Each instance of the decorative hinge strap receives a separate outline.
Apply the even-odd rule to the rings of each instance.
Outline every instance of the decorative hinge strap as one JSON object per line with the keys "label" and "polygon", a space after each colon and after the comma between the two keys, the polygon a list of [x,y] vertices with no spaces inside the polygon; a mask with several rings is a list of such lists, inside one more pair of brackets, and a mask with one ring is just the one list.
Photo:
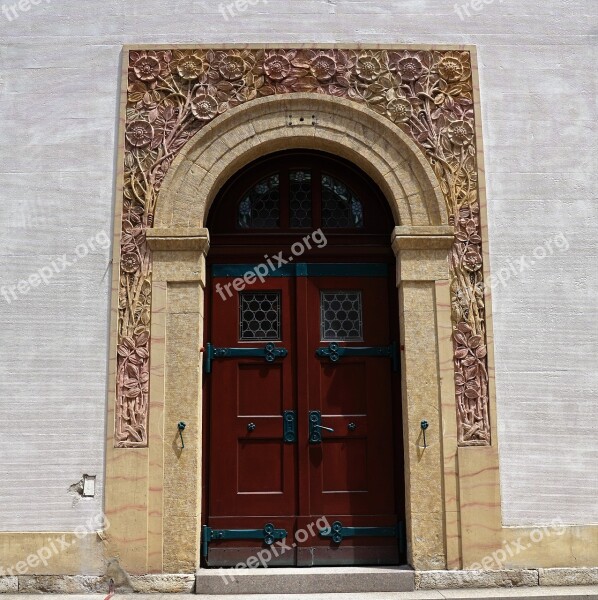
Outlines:
{"label": "decorative hinge strap", "polygon": [[324,538],[331,538],[334,543],[341,543],[344,538],[349,537],[397,537],[398,534],[397,527],[344,527],[340,521],[335,521],[330,527],[319,531],[320,536]]}
{"label": "decorative hinge strap", "polygon": [[251,539],[262,540],[267,545],[272,545],[275,540],[283,539],[287,537],[287,531],[284,529],[276,529],[272,523],[266,523],[262,529],[213,529],[206,525],[202,526],[202,537],[201,541],[202,549],[202,556],[207,557],[208,553],[208,546],[210,542],[221,540],[247,540]]}
{"label": "decorative hinge strap", "polygon": [[253,357],[262,357],[268,362],[274,362],[277,357],[283,358],[287,356],[288,352],[286,348],[282,347],[277,347],[272,343],[267,343],[264,347],[252,348],[214,347],[211,343],[207,343],[204,354],[204,373],[211,373],[212,361],[216,358],[230,358]]}
{"label": "decorative hinge strap", "polygon": [[386,357],[391,358],[392,364],[392,368],[394,372],[398,371],[398,358],[396,342],[394,342],[388,346],[375,346],[357,347],[339,346],[339,344],[333,342],[326,347],[316,349],[316,355],[320,357],[327,357],[333,362],[337,362],[344,356]]}

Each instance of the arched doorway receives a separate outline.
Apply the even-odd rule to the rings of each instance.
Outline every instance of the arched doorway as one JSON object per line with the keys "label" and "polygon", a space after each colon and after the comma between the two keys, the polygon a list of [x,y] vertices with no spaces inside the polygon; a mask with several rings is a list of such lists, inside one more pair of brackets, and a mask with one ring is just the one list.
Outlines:
{"label": "arched doorway", "polygon": [[207,566],[234,566],[260,554],[270,566],[397,564],[404,561],[404,493],[400,388],[397,351],[398,335],[395,258],[388,241],[395,224],[386,199],[371,179],[349,161],[320,151],[293,150],[262,156],[235,174],[221,189],[207,218],[212,242],[206,265],[204,381],[205,406],[204,477],[208,487],[204,499],[203,560]]}

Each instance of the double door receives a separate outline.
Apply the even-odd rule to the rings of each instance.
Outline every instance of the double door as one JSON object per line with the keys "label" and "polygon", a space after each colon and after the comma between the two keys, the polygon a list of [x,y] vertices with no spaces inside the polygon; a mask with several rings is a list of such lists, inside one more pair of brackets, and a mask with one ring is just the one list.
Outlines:
{"label": "double door", "polygon": [[217,265],[213,267],[210,315],[211,328],[205,350],[204,368],[209,392],[209,452],[207,518],[202,534],[202,552],[207,566],[234,566],[265,550],[270,550],[269,566],[398,564],[401,523],[397,513],[396,464],[394,432],[401,401],[392,391],[396,359],[389,319],[389,282],[386,265],[361,265],[355,277],[345,265],[296,265],[291,272],[242,286],[238,277],[245,268]]}

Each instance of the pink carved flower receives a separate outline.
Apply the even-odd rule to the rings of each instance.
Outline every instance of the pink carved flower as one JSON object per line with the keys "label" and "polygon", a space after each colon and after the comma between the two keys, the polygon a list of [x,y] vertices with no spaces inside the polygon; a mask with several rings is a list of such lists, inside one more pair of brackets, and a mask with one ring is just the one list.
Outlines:
{"label": "pink carved flower", "polygon": [[447,133],[452,143],[458,146],[468,145],[473,140],[474,132],[472,125],[468,122],[463,120],[457,120],[450,123]]}
{"label": "pink carved flower", "polygon": [[310,64],[310,70],[312,74],[318,81],[325,82],[333,78],[336,72],[336,63],[334,59],[329,56],[322,54],[320,54],[313,58]]}
{"label": "pink carved flower", "polygon": [[150,144],[154,135],[154,130],[152,126],[149,122],[139,120],[131,122],[127,128],[126,137],[130,144],[136,147],[143,147]]}
{"label": "pink carved flower", "polygon": [[245,60],[241,56],[231,55],[225,55],[219,63],[219,73],[226,79],[231,81],[241,79],[247,70],[247,65]]}
{"label": "pink carved flower", "polygon": [[121,260],[121,267],[123,271],[129,273],[133,273],[137,271],[140,265],[140,261],[138,255],[135,253],[128,253],[124,254]]}
{"label": "pink carved flower", "polygon": [[380,62],[377,57],[370,54],[364,54],[357,59],[356,66],[356,72],[359,78],[367,82],[371,82],[375,81],[380,77],[382,69]]}
{"label": "pink carved flower", "polygon": [[410,56],[399,60],[397,67],[404,81],[414,81],[418,79],[423,72],[423,66],[419,59],[413,56]]}
{"label": "pink carved flower", "polygon": [[267,76],[271,79],[278,81],[282,80],[289,75],[291,68],[291,64],[288,58],[283,54],[277,54],[270,55],[264,62],[264,70]]}
{"label": "pink carved flower", "polygon": [[147,53],[143,52],[139,56],[133,63],[133,69],[136,76],[139,80],[150,82],[156,80],[161,71],[161,65],[155,53]]}
{"label": "pink carved flower", "polygon": [[196,95],[192,101],[191,107],[192,111],[196,118],[202,121],[207,121],[213,118],[217,114],[218,108],[218,103],[215,98],[207,94],[200,94]]}
{"label": "pink carved flower", "polygon": [[468,271],[472,272],[477,271],[481,268],[482,264],[482,258],[479,252],[475,247],[469,246],[463,255],[463,259],[462,263],[464,268]]}
{"label": "pink carved flower", "polygon": [[388,114],[394,122],[404,122],[408,121],[412,114],[412,108],[411,104],[407,99],[403,98],[397,98],[390,101],[388,105]]}

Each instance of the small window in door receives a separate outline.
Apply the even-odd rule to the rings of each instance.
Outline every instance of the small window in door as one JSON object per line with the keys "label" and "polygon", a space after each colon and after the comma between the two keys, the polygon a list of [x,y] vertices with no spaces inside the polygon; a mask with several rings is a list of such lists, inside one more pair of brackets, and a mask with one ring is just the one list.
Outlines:
{"label": "small window in door", "polygon": [[320,305],[321,319],[321,341],[363,341],[362,300],[361,291],[343,290],[321,291],[321,301]]}
{"label": "small window in door", "polygon": [[280,340],[281,306],[281,300],[280,291],[270,291],[266,292],[240,292],[240,340]]}

